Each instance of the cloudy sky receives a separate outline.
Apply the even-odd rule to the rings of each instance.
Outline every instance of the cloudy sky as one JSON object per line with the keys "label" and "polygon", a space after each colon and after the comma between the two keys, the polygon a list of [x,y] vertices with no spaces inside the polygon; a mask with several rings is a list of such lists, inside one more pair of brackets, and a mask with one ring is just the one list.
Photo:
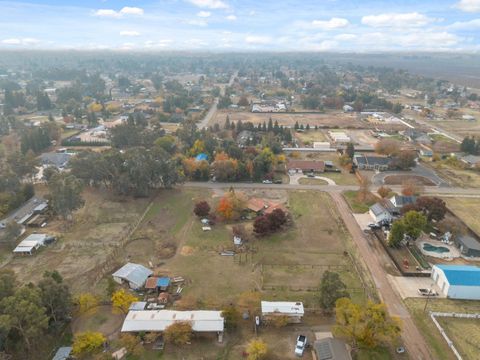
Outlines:
{"label": "cloudy sky", "polygon": [[231,51],[245,50],[282,51],[399,51],[471,51],[480,52],[480,0],[404,0],[400,1],[348,0],[131,0],[56,0],[0,1],[0,48],[75,49],[190,50]]}

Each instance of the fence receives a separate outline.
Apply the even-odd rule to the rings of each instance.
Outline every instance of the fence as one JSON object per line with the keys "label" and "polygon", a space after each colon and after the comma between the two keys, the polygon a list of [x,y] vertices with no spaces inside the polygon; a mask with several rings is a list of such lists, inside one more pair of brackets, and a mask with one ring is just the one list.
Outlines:
{"label": "fence", "polygon": [[434,312],[430,312],[430,316],[435,325],[440,332],[442,336],[446,341],[448,346],[454,353],[458,360],[463,360],[463,359],[451,340],[448,336],[443,328],[439,323],[435,317],[446,317],[461,318],[476,319],[480,319],[480,313],[475,314],[463,313],[450,313]]}

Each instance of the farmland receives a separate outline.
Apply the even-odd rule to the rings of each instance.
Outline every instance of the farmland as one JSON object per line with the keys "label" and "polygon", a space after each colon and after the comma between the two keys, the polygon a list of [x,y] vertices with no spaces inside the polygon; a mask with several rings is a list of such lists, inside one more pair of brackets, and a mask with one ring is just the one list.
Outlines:
{"label": "farmland", "polygon": [[448,207],[466,224],[476,232],[480,234],[480,222],[478,216],[478,212],[480,209],[480,200],[473,198],[457,198],[449,197],[444,199],[446,202]]}

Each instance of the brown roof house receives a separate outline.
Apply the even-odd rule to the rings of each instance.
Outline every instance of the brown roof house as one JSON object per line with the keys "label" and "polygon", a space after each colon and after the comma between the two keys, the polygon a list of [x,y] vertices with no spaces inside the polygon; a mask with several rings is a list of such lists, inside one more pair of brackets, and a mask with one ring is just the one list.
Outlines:
{"label": "brown roof house", "polygon": [[324,161],[308,160],[289,160],[287,164],[287,169],[290,174],[299,173],[323,173],[325,169],[325,165]]}

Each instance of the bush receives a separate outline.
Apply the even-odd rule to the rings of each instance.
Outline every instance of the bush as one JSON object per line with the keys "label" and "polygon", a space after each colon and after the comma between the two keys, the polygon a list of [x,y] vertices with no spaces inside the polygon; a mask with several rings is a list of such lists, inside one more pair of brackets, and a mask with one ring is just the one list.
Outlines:
{"label": "bush", "polygon": [[171,343],[175,345],[183,345],[191,341],[192,333],[192,325],[188,322],[178,322],[171,325],[165,329],[164,334],[165,341]]}
{"label": "bush", "polygon": [[201,217],[207,217],[209,214],[211,209],[209,204],[205,201],[201,201],[197,203],[196,203],[194,208],[194,212],[196,216]]}

